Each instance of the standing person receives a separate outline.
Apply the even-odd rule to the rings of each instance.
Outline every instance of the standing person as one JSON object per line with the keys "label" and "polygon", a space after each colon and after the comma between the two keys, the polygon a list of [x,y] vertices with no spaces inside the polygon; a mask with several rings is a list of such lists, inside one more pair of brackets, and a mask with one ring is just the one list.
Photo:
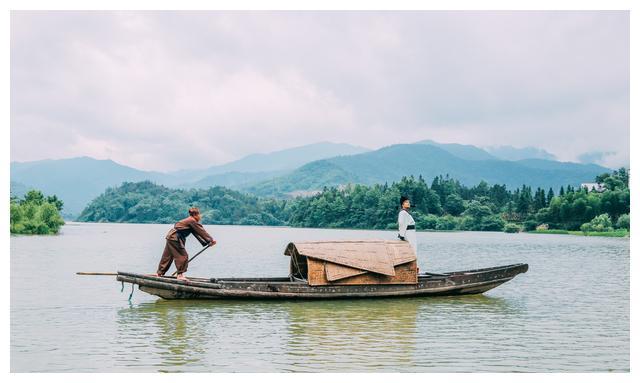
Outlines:
{"label": "standing person", "polygon": [[204,246],[209,245],[213,246],[217,243],[207,232],[200,223],[201,217],[199,209],[195,207],[189,209],[189,217],[177,222],[165,237],[166,243],[157,271],[156,276],[163,276],[167,271],[174,260],[177,271],[177,279],[182,280],[188,280],[183,274],[187,271],[188,263],[188,253],[186,252],[185,245],[186,238],[191,234]]}
{"label": "standing person", "polygon": [[398,216],[398,237],[400,240],[407,241],[410,243],[417,257],[417,242],[416,237],[415,222],[413,218],[409,212],[411,206],[410,201],[406,196],[401,196],[400,203],[401,209]]}

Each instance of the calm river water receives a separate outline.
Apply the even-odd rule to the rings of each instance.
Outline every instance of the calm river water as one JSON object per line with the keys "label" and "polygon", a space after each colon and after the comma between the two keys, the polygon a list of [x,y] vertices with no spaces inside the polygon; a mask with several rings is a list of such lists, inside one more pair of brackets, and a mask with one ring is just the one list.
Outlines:
{"label": "calm river water", "polygon": [[[629,371],[629,239],[546,235],[465,232],[449,233],[436,232],[418,233],[420,270],[443,272],[526,262],[530,271],[483,295],[452,298],[424,298],[310,302],[166,301],[136,290],[129,303],[130,285],[125,285],[123,293],[115,277],[76,276],[75,271],[115,271],[154,272],[164,245],[164,236],[170,225],[100,224],[67,223],[59,236],[11,237],[10,367],[12,372],[485,372],[554,372]],[[282,254],[289,241],[333,239],[394,238],[394,232],[234,226],[205,226],[219,244],[198,257],[188,271],[191,276],[288,276],[288,258]],[[191,236],[187,245],[192,255],[200,247]]]}

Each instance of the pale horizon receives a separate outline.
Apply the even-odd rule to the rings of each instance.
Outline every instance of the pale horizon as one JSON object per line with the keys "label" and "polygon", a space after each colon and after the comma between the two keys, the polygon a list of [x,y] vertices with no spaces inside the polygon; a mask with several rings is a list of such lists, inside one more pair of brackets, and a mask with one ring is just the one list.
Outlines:
{"label": "pale horizon", "polygon": [[[344,144],[362,148],[371,151],[379,150],[387,146],[402,144],[412,144],[416,142],[400,142],[375,148],[368,148],[363,146],[345,142],[337,142],[323,141],[321,142],[315,142],[292,147],[285,147],[268,152],[264,152],[250,153],[229,161],[221,163],[209,164],[205,164],[201,167],[195,168],[181,168],[176,170],[156,169],[147,169],[142,167],[138,167],[123,163],[112,158],[106,157],[101,158],[85,155],[74,156],[70,157],[52,158],[43,158],[26,161],[16,161],[12,160],[11,163],[24,163],[42,161],[47,161],[66,160],[87,157],[96,160],[109,160],[121,165],[145,171],[164,173],[169,173],[181,170],[201,170],[210,167],[225,165],[245,158],[252,155],[267,155],[291,149],[295,149],[313,145],[325,143],[338,144]],[[555,153],[544,151],[557,158],[552,161],[577,163],[586,164],[593,164],[608,167],[594,162],[566,161],[561,161]],[[532,147],[518,147],[508,146],[515,149],[544,149]],[[471,144],[460,144],[474,146],[485,151],[489,147],[482,147]],[[615,170],[620,167],[624,167],[629,168],[629,164],[609,168]],[[439,144],[459,144],[452,142],[436,142]]]}

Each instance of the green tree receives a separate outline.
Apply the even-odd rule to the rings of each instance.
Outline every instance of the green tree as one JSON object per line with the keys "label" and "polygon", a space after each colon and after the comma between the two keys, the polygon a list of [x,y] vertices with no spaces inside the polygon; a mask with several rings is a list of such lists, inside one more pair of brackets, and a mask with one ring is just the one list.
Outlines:
{"label": "green tree", "polygon": [[63,201],[62,201],[55,195],[51,196],[46,197],[46,201],[51,204],[54,205],[59,212],[63,210],[62,209],[64,205]]}
{"label": "green tree", "polygon": [[630,218],[629,214],[621,214],[616,223],[617,228],[629,230],[630,228]]}
{"label": "green tree", "polygon": [[448,214],[455,216],[458,216],[464,212],[465,208],[464,201],[459,195],[455,194],[450,194],[446,197],[446,201],[444,207],[444,211]]}
{"label": "green tree", "polygon": [[477,200],[473,200],[469,204],[467,208],[463,214],[465,218],[462,222],[462,229],[467,230],[490,231],[494,230],[501,231],[505,223],[499,216],[493,214],[490,207]]}
{"label": "green tree", "polygon": [[42,234],[46,234],[50,232],[57,233],[60,226],[64,225],[64,221],[61,217],[58,210],[56,205],[47,202],[41,205],[39,211],[39,220],[43,222],[47,227],[47,232]]}
{"label": "green tree", "polygon": [[490,216],[483,218],[480,223],[479,228],[480,231],[503,231],[506,223],[500,216],[496,215],[490,215]]}
{"label": "green tree", "polygon": [[14,234],[53,234],[58,233],[61,226],[64,225],[64,221],[60,215],[60,210],[63,202],[54,197],[45,197],[40,191],[34,190],[30,190],[22,200],[14,198],[10,199],[10,232]]}
{"label": "green tree", "polygon": [[444,215],[446,216],[438,217],[435,229],[438,230],[454,230],[458,228],[458,223],[456,218],[451,215]]}
{"label": "green tree", "polygon": [[428,214],[426,215],[420,215],[413,218],[415,219],[417,224],[417,228],[423,230],[425,229],[432,230],[436,229],[438,221],[438,216],[432,214]]}
{"label": "green tree", "polygon": [[612,231],[613,227],[611,219],[608,214],[605,213],[593,218],[590,222],[582,224],[580,228],[583,232],[595,231],[598,232]]}
{"label": "green tree", "polygon": [[628,189],[629,175],[625,167],[619,169],[612,172],[611,174],[607,173],[602,174],[596,177],[596,182],[600,183],[605,185],[606,189],[612,191],[622,189]]}
{"label": "green tree", "polygon": [[544,190],[540,188],[538,188],[535,193],[532,206],[534,211],[538,211],[538,210],[543,208],[547,206],[546,200],[547,202]]}
{"label": "green tree", "polygon": [[522,218],[526,217],[529,213],[533,202],[533,198],[531,192],[531,188],[523,185],[521,190],[516,194],[518,195],[516,205],[516,211]]}
{"label": "green tree", "polygon": [[547,194],[547,200],[545,204],[545,207],[548,207],[550,203],[550,202],[555,195],[554,194],[553,188],[549,188],[549,190]]}
{"label": "green tree", "polygon": [[23,204],[28,204],[30,203],[36,205],[40,205],[44,202],[45,198],[42,192],[38,190],[29,190],[25,195],[22,201],[20,202]]}

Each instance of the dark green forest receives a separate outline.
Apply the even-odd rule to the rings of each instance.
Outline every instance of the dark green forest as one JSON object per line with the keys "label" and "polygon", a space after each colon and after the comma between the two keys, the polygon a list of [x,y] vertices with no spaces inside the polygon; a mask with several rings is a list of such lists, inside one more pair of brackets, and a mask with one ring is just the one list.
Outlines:
{"label": "dark green forest", "polygon": [[629,176],[627,169],[621,168],[615,171],[598,175],[594,181],[605,185],[606,190],[602,192],[589,191],[568,185],[557,190],[536,188],[525,185],[510,191],[505,185],[490,185],[485,182],[469,187],[448,176],[436,176],[430,184],[421,177],[406,177],[395,183],[369,186],[359,185],[325,188],[316,195],[285,200],[260,198],[221,187],[185,190],[167,188],[150,182],[124,183],[120,187],[108,189],[88,205],[79,217],[79,221],[110,222],[171,223],[183,218],[191,205],[201,208],[204,224],[285,225],[297,227],[380,229],[393,229],[397,227],[396,222],[400,195],[410,197],[413,206],[411,211],[419,229],[451,230],[504,231],[513,232],[534,230],[541,225],[549,229],[595,231],[610,231],[614,229],[629,229],[629,209],[630,205]]}
{"label": "dark green forest", "polygon": [[79,216],[78,221],[103,222],[161,223],[172,223],[184,218],[190,206],[197,206],[201,209],[203,222],[207,224],[268,225],[285,225],[286,222],[279,213],[282,205],[278,201],[263,199],[218,186],[207,189],[192,189],[188,190],[172,189],[155,184],[149,181],[141,182],[126,182],[116,188],[108,188],[105,192],[90,203]]}

